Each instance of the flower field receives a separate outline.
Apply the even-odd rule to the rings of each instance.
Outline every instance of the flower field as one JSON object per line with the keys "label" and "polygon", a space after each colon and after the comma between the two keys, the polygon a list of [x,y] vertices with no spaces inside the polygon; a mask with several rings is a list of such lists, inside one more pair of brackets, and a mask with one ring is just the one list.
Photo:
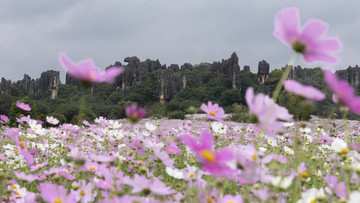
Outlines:
{"label": "flower field", "polygon": [[[95,123],[81,126],[65,124],[56,127],[46,128],[31,119],[15,128],[3,126],[1,130],[1,190],[0,194],[2,201],[31,202],[39,201],[56,202],[240,202],[332,202],[346,200],[356,203],[359,199],[359,175],[360,168],[359,141],[359,123],[355,121],[329,120],[314,118],[309,122],[283,123],[285,129],[275,138],[269,137],[253,124],[242,124],[230,122],[213,122],[193,115],[192,119],[185,120],[145,119],[135,124],[122,120],[115,121],[98,118]],[[339,125],[343,126],[330,134],[330,130]]]}
{"label": "flower field", "polygon": [[[302,104],[303,110],[312,108],[314,103],[325,99],[326,95],[314,87],[304,85],[288,77],[294,63],[294,56],[290,61],[273,92],[272,98],[268,95],[256,92],[253,87],[247,88],[244,96],[249,112],[249,119],[253,124],[229,122],[224,110],[219,104],[208,101],[199,107],[205,114],[195,115],[187,115],[185,120],[174,120],[150,118],[144,119],[147,110],[134,103],[124,109],[128,119],[112,120],[100,117],[92,121],[84,119],[86,106],[85,93],[93,84],[103,82],[112,83],[125,69],[117,67],[109,67],[104,73],[95,67],[91,59],[75,63],[64,54],[60,54],[59,61],[66,71],[80,82],[84,90],[78,114],[79,125],[66,123],[60,124],[58,119],[49,116],[44,120],[35,120],[28,114],[32,107],[28,104],[18,101],[12,105],[18,112],[15,122],[14,112],[10,120],[6,115],[0,115],[0,161],[0,202],[50,202],[55,203],[88,202],[202,202],[213,203],[217,202],[230,203],[255,202],[292,202],[305,203],[328,202],[360,202],[360,133],[359,122],[346,120],[347,110],[360,116],[360,97],[355,95],[354,89],[345,81],[338,79],[335,73],[328,69],[324,71],[324,79],[328,87],[333,93],[332,97],[336,108],[342,109],[344,120],[331,120],[332,112],[327,120],[313,116],[309,121],[294,121],[294,116],[284,107],[276,103],[283,86],[285,90],[294,95]],[[335,37],[324,37],[329,25],[319,20],[309,20],[301,30],[298,8],[287,8],[277,13],[274,23],[275,27],[274,34],[280,41],[291,47],[295,54],[301,54],[306,62],[322,62],[326,64],[334,64],[339,59],[332,53],[341,50],[341,42]]]}

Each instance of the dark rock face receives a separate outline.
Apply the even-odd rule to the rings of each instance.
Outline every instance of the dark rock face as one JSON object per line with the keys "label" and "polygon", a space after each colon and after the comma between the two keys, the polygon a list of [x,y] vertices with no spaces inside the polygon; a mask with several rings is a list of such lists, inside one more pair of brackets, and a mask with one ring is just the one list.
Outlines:
{"label": "dark rock face", "polygon": [[260,61],[259,62],[258,67],[258,71],[257,75],[258,81],[260,84],[264,84],[265,82],[268,78],[270,70],[270,67],[268,63],[264,60]]}
{"label": "dark rock face", "polygon": [[11,84],[12,86],[11,80],[7,80],[4,78],[2,78],[0,84],[0,94],[6,94],[11,95],[12,91],[11,93]]}
{"label": "dark rock face", "polygon": [[29,76],[30,75],[24,74],[24,76],[23,80],[17,82],[27,94],[35,94],[35,83],[36,81]]}
{"label": "dark rock face", "polygon": [[249,72],[250,72],[250,66],[246,65],[244,67],[244,71]]}
{"label": "dark rock face", "polygon": [[[189,63],[186,63],[180,66],[176,64],[172,64],[169,66],[163,65],[157,60],[151,60],[141,61],[136,57],[128,57],[123,60],[129,64],[124,66],[125,70],[121,75],[116,78],[115,86],[117,90],[126,94],[131,93],[136,84],[141,84],[143,73],[158,71],[157,76],[158,83],[157,88],[157,96],[160,102],[168,101],[174,97],[181,89],[186,87],[187,83],[187,76],[186,74],[187,70],[198,70],[199,72],[207,70],[211,71],[211,79],[216,78],[221,73],[231,78],[232,80],[232,89],[241,90],[241,84],[240,67],[238,64],[238,57],[234,52],[229,59],[218,62],[214,62],[211,64],[204,64],[196,65],[196,67]],[[203,83],[201,74],[194,76],[195,84],[199,85]],[[122,66],[120,62],[116,62],[113,66]]]}
{"label": "dark rock face", "polygon": [[352,87],[356,89],[360,89],[360,66],[359,68],[357,64],[355,67],[353,67],[349,66],[346,70],[342,70],[336,71],[337,76],[341,79],[347,81]]}
{"label": "dark rock face", "polygon": [[23,79],[16,82],[11,82],[11,80],[7,80],[3,78],[2,79],[0,83],[0,93],[3,94],[7,94],[11,95],[12,94],[11,89],[13,85],[19,85],[27,95],[32,94],[42,97],[45,93],[49,91],[49,99],[53,99],[57,96],[58,86],[61,84],[59,71],[55,71],[51,70],[42,73],[39,79],[31,79],[31,77],[25,74]]}
{"label": "dark rock face", "polygon": [[59,71],[49,70],[47,72],[43,72],[38,80],[37,80],[39,85],[36,91],[39,95],[43,95],[45,92],[49,91],[49,99],[55,99],[56,95],[57,97],[58,89],[59,85],[61,84]]}

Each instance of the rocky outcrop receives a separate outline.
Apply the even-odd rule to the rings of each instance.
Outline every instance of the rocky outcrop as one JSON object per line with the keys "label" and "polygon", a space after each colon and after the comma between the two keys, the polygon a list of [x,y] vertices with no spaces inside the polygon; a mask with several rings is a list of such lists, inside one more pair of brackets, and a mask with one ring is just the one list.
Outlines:
{"label": "rocky outcrop", "polygon": [[[229,59],[218,62],[214,62],[211,64],[207,63],[194,66],[190,63],[186,63],[182,65],[172,64],[169,66],[163,65],[157,60],[152,60],[148,59],[145,61],[140,61],[140,59],[134,56],[125,58],[123,61],[129,63],[124,66],[125,70],[121,75],[116,78],[115,86],[117,90],[126,94],[131,93],[134,87],[142,81],[143,73],[158,71],[157,76],[158,83],[157,88],[157,96],[160,102],[168,101],[174,97],[181,89],[186,87],[188,83],[187,78],[187,70],[192,71],[196,69],[200,72],[206,71],[210,71],[212,79],[216,78],[220,73],[230,77],[232,81],[232,89],[241,90],[241,84],[240,67],[238,64],[238,57],[234,52]],[[193,80],[196,84],[194,85],[199,85],[203,84],[203,79],[200,73],[197,75],[193,75]],[[116,62],[113,66],[122,66],[121,62]]]}
{"label": "rocky outcrop", "polygon": [[346,70],[340,70],[336,71],[336,73],[340,79],[347,81],[352,87],[358,90],[360,89],[360,66],[359,68],[357,64],[355,67],[353,67],[349,66]]}
{"label": "rocky outcrop", "polygon": [[56,95],[57,97],[59,85],[61,84],[59,71],[49,70],[47,71],[42,73],[39,79],[38,80],[38,87],[36,91],[38,95],[44,95],[48,90],[49,94],[49,99],[55,99]]}
{"label": "rocky outcrop", "polygon": [[4,78],[2,78],[0,84],[0,94],[6,94],[11,95],[12,93],[11,88],[11,84],[12,86],[11,80],[7,80]]}
{"label": "rocky outcrop", "polygon": [[59,85],[61,84],[59,71],[48,70],[50,71],[43,72],[40,77],[41,78],[35,79],[31,79],[30,75],[25,74],[23,79],[16,82],[11,82],[11,80],[7,80],[3,78],[2,79],[0,83],[0,93],[3,94],[7,94],[12,95],[12,88],[13,86],[17,86],[21,88],[26,95],[30,95],[32,94],[41,97],[45,95],[47,93],[49,93],[49,99],[53,99],[56,97],[58,90]]}
{"label": "rocky outcrop", "polygon": [[262,86],[265,83],[268,78],[270,72],[270,68],[269,63],[268,63],[264,60],[260,61],[259,60],[258,66],[258,70],[257,77],[258,81]]}

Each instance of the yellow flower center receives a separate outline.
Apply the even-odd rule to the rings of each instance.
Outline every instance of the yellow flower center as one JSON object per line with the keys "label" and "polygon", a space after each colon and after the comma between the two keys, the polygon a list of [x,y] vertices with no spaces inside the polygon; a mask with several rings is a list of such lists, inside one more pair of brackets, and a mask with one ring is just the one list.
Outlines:
{"label": "yellow flower center", "polygon": [[57,203],[62,203],[63,202],[62,199],[58,198],[56,198],[54,202]]}
{"label": "yellow flower center", "polygon": [[140,163],[142,163],[142,160],[137,161]]}
{"label": "yellow flower center", "polygon": [[9,179],[7,183],[9,184],[12,183],[11,179],[10,181]]}
{"label": "yellow flower center", "polygon": [[318,202],[314,199],[310,201],[310,203],[314,203]]}
{"label": "yellow flower center", "polygon": [[216,112],[214,111],[210,111],[210,115],[215,116],[216,114]]}
{"label": "yellow flower center", "polygon": [[95,167],[94,166],[90,166],[89,169],[91,170],[95,170]]}
{"label": "yellow flower center", "polygon": [[94,79],[95,78],[95,74],[94,73],[90,73],[89,77],[90,79]]}
{"label": "yellow flower center", "polygon": [[230,200],[232,201],[228,201],[225,203],[234,203],[234,201]]}
{"label": "yellow flower center", "polygon": [[86,194],[84,190],[81,190],[80,194],[83,196],[85,196],[85,194]]}
{"label": "yellow flower center", "polygon": [[252,154],[251,156],[253,160],[256,160],[257,158],[256,154]]}
{"label": "yellow flower center", "polygon": [[194,175],[193,173],[189,173],[191,174],[188,176],[192,178]]}
{"label": "yellow flower center", "polygon": [[206,150],[202,150],[201,152],[201,156],[207,161],[211,163],[214,163],[215,161],[215,156],[211,151],[204,149]]}
{"label": "yellow flower center", "polygon": [[170,154],[171,153],[175,152],[173,150],[169,150]]}
{"label": "yellow flower center", "polygon": [[306,178],[305,179],[309,177],[308,173],[305,171],[300,174],[302,178]]}
{"label": "yellow flower center", "polygon": [[341,154],[347,154],[348,153],[348,149],[346,148],[342,148],[340,151]]}
{"label": "yellow flower center", "polygon": [[208,203],[213,203],[214,201],[212,197],[208,197],[207,200]]}
{"label": "yellow flower center", "polygon": [[37,167],[38,169],[41,168],[41,165],[38,165]]}
{"label": "yellow flower center", "polygon": [[19,196],[21,194],[18,192],[16,192],[16,195]]}
{"label": "yellow flower center", "polygon": [[19,142],[20,147],[23,149],[25,148],[25,146],[24,142],[20,141],[22,142]]}
{"label": "yellow flower center", "polygon": [[17,148],[16,150],[15,148],[14,153],[17,154],[18,152]]}
{"label": "yellow flower center", "polygon": [[12,185],[12,189],[17,189],[16,185]]}
{"label": "yellow flower center", "polygon": [[136,148],[139,149],[141,148],[140,145]]}

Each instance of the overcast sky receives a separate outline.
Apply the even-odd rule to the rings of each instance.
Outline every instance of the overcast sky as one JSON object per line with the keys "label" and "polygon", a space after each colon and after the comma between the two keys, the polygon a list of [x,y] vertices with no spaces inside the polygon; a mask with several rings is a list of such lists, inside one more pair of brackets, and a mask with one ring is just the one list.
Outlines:
{"label": "overcast sky", "polygon": [[[288,47],[283,44],[273,36],[273,21],[275,16],[282,8],[295,6],[299,7],[302,25],[310,18],[320,19],[329,23],[329,28],[327,36],[337,36],[342,40],[343,50],[337,54],[340,58],[340,62],[333,68],[338,69],[343,69],[360,63],[360,17],[359,13],[360,3],[356,0],[240,0],[77,0],[63,0],[59,1],[41,0],[22,1],[16,0],[0,0],[0,77],[13,80],[21,80],[24,74],[28,74],[33,78],[38,78],[43,71],[50,70],[59,70],[63,83],[65,74],[58,61],[59,52],[64,52],[74,61],[92,58],[96,66],[102,69],[118,61],[122,62],[126,56],[137,56],[140,60],[153,59],[159,59],[160,63],[168,65],[173,64],[211,62],[229,58],[234,50],[239,58],[239,64],[242,69],[244,65],[250,65],[252,71],[256,73],[258,62],[263,59],[269,62],[271,69],[282,67],[287,64],[292,54]],[[302,58],[298,57],[296,63],[306,67],[322,66],[318,64],[304,64]]]}

